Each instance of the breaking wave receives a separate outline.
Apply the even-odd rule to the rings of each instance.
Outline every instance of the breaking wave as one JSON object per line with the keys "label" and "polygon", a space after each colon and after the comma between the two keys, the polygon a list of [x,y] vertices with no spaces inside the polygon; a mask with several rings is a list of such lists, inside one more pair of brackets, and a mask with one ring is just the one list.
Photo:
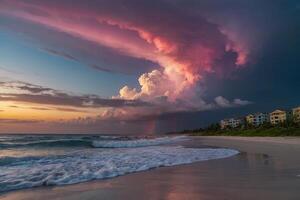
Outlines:
{"label": "breaking wave", "polygon": [[138,147],[151,146],[171,143],[184,140],[186,137],[182,136],[172,137],[165,137],[149,139],[134,139],[127,137],[111,137],[107,136],[107,137],[102,136],[101,138],[91,138],[87,137],[85,138],[81,138],[73,139],[75,138],[67,139],[46,139],[35,141],[13,141],[0,142],[0,149],[11,148],[34,147],[84,147],[105,148],[123,148]]}
{"label": "breaking wave", "polygon": [[98,179],[105,179],[135,172],[144,171],[153,168],[191,163],[200,161],[230,157],[238,153],[238,151],[229,149],[214,149],[208,148],[204,149],[198,148],[186,148],[179,146],[161,146],[141,147],[141,145],[151,145],[165,142],[165,139],[156,140],[154,141],[136,141],[132,143],[115,143],[109,145],[114,147],[118,146],[127,147],[137,146],[142,148],[89,149],[77,151],[71,154],[56,156],[34,157],[12,158],[3,158],[0,164],[0,192],[33,187],[53,185],[66,185]]}
{"label": "breaking wave", "polygon": [[153,146],[165,144],[169,144],[175,142],[186,140],[186,137],[184,136],[178,136],[176,137],[165,137],[150,139],[145,139],[125,140],[115,140],[105,141],[101,140],[97,141],[93,141],[93,147],[100,148],[129,148],[140,147]]}

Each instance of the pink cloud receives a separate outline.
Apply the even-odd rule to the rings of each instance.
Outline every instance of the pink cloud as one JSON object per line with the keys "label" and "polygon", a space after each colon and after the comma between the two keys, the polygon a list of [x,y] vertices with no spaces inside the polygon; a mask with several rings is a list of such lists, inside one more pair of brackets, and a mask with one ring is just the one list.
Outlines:
{"label": "pink cloud", "polygon": [[[155,2],[145,5],[133,0],[128,2],[118,1],[109,3],[105,1],[94,1],[90,3],[82,3],[82,1],[72,1],[72,7],[69,0],[61,1],[43,1],[33,0],[29,2],[20,0],[5,0],[4,9],[0,9],[2,14],[19,18],[26,21],[46,27],[58,32],[62,32],[73,37],[113,49],[123,55],[153,62],[160,66],[160,70],[155,70],[142,74],[139,79],[140,88],[131,88],[127,86],[122,87],[115,98],[128,99],[141,99],[159,104],[157,112],[168,111],[172,109],[178,110],[195,109],[201,110],[211,108],[211,104],[207,104],[201,99],[196,97],[194,89],[204,76],[209,73],[222,72],[223,65],[219,65],[229,52],[233,52],[237,55],[232,62],[236,64],[233,68],[246,64],[248,60],[249,48],[230,30],[223,31],[219,25],[209,22],[206,18],[199,16],[194,16],[179,12],[171,6],[166,5],[166,2],[160,2],[159,7],[154,6]],[[124,108],[107,111],[103,116],[119,116],[137,114],[138,110]],[[165,6],[165,11],[159,8]],[[170,101],[172,105],[165,103]]]}

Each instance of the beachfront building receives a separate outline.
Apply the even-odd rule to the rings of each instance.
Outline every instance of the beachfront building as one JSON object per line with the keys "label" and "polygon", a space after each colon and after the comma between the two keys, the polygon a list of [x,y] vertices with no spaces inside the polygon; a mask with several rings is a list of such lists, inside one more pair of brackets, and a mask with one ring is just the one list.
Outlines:
{"label": "beachfront building", "polygon": [[246,116],[246,120],[247,124],[254,126],[259,126],[269,121],[269,115],[265,113],[257,113],[253,114],[250,114]]}
{"label": "beachfront building", "polygon": [[280,110],[278,109],[274,111],[269,114],[270,119],[270,123],[274,125],[285,122],[287,120],[287,116],[286,111]]}
{"label": "beachfront building", "polygon": [[231,128],[235,128],[243,124],[243,120],[239,119],[231,118],[227,119],[224,119],[220,121],[220,125],[221,129]]}
{"label": "beachfront building", "polygon": [[299,123],[300,123],[300,106],[292,109],[292,114],[294,122]]}

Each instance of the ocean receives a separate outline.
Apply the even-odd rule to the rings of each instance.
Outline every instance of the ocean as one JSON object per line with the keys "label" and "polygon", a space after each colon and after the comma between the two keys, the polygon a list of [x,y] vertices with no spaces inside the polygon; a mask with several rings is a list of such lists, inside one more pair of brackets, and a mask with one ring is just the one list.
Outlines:
{"label": "ocean", "polygon": [[143,171],[155,168],[186,164],[205,160],[225,158],[239,153],[235,150],[220,148],[188,148],[181,145],[181,143],[192,138],[184,136],[145,138],[118,136],[88,135],[0,135],[0,192],[43,186],[55,186],[72,184],[94,180],[111,178],[135,172]]}

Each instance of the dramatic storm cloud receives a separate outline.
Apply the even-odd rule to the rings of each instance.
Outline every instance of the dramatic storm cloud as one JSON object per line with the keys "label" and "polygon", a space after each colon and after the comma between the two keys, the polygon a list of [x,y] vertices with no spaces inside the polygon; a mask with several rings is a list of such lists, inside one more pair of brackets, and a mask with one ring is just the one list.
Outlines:
{"label": "dramatic storm cloud", "polygon": [[[161,69],[143,74],[139,79],[142,88],[132,89],[126,86],[120,90],[120,97],[133,99],[140,97],[154,98],[166,95],[169,101],[185,98],[188,90],[194,89],[196,83],[207,73],[222,72],[222,59],[231,64],[233,68],[246,64],[250,50],[245,48],[244,43],[232,36],[232,31],[223,26],[209,21],[205,16],[200,16],[193,13],[183,12],[168,2],[155,0],[150,2],[133,1],[116,1],[109,3],[105,1],[94,1],[84,4],[80,1],[4,1],[4,7],[2,13],[23,19],[79,38],[88,41],[113,49],[121,54],[136,58],[148,60],[159,65]],[[69,59],[76,60],[73,56],[66,53],[59,53],[58,51],[48,50],[50,53],[59,54]],[[153,84],[160,76],[161,78],[159,84]],[[229,54],[234,54],[231,61],[228,61]]]}

